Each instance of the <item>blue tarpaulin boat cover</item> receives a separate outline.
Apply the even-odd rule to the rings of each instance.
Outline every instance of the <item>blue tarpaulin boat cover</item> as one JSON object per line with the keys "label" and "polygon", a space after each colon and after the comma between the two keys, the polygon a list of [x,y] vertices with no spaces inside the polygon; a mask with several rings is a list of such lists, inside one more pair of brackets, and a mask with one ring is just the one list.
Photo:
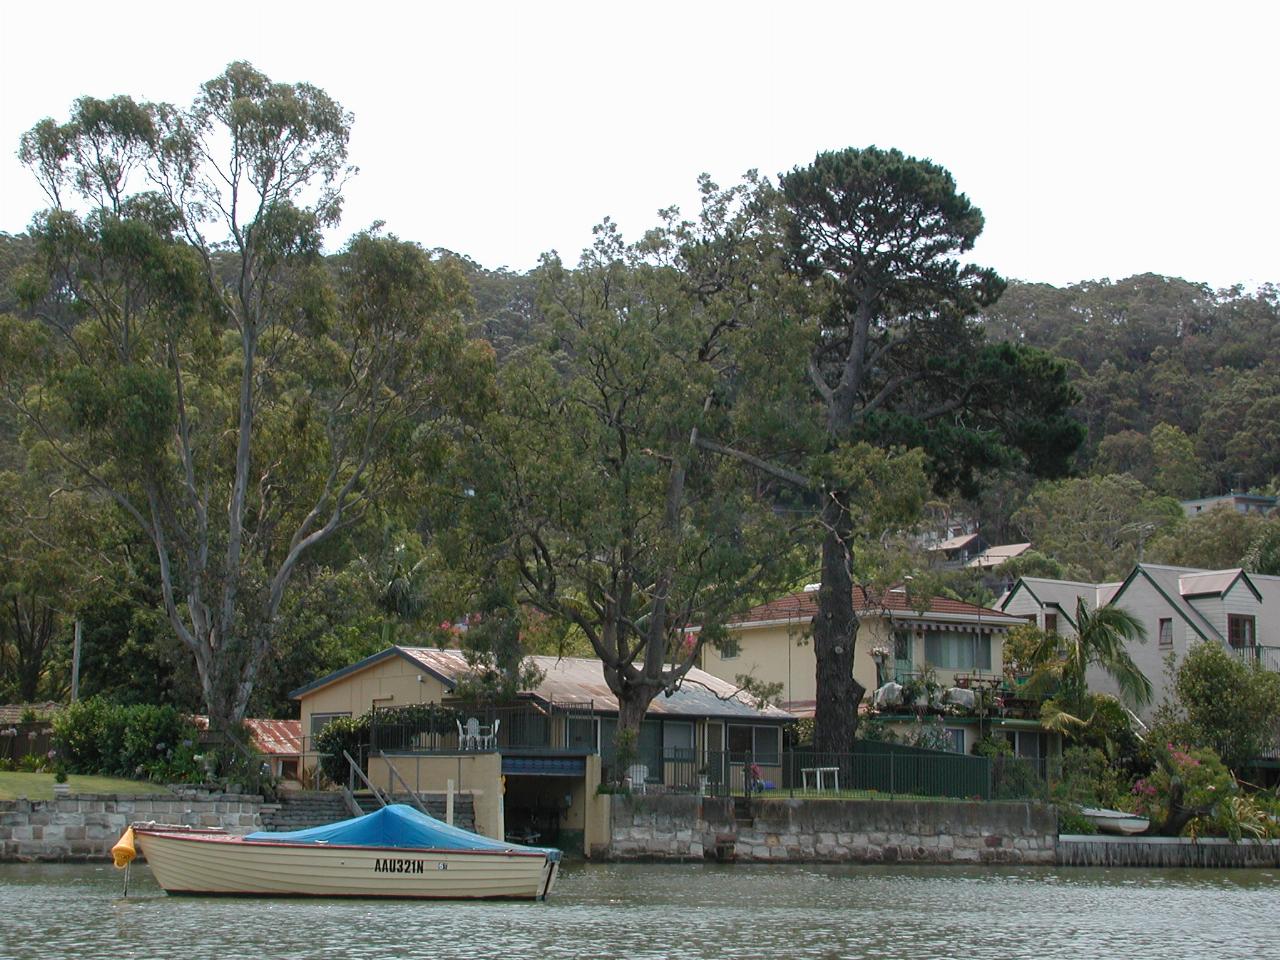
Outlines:
{"label": "blue tarpaulin boat cover", "polygon": [[319,827],[287,832],[257,832],[246,835],[245,840],[287,843],[303,843],[331,845],[458,850],[499,850],[536,851],[555,855],[551,859],[559,860],[560,851],[549,848],[536,848],[497,841],[447,824],[404,804],[392,804],[367,815]]}

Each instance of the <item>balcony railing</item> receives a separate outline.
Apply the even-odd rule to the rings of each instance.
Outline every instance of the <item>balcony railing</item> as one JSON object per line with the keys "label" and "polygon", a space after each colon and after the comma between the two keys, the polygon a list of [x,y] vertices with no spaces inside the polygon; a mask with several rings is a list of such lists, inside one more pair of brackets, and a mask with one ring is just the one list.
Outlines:
{"label": "balcony railing", "polygon": [[1245,663],[1257,664],[1265,670],[1280,672],[1280,647],[1256,645],[1250,645],[1230,648],[1234,655]]}
{"label": "balcony railing", "polygon": [[369,752],[410,753],[502,752],[566,752],[586,754],[597,752],[592,701],[543,704],[523,703],[497,706],[454,703],[434,705],[428,710],[394,708],[376,711],[370,725]]}

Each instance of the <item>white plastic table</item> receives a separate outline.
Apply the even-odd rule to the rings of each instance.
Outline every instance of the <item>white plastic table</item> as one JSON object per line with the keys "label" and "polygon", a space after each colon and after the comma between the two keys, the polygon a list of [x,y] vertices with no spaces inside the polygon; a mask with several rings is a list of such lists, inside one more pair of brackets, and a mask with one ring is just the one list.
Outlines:
{"label": "white plastic table", "polygon": [[811,775],[816,784],[816,790],[826,789],[824,784],[829,774],[834,790],[839,791],[839,767],[810,767],[801,769],[803,789],[811,789],[810,784]]}

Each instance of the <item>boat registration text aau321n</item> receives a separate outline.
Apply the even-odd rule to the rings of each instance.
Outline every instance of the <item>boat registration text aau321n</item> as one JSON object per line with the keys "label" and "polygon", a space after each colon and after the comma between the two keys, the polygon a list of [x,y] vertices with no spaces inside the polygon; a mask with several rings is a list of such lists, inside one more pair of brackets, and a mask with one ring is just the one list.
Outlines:
{"label": "boat registration text aau321n", "polygon": [[[392,858],[376,858],[374,872],[405,873],[413,873],[420,874],[424,873],[427,861],[418,859]],[[436,870],[448,870],[448,862],[438,862],[434,865]]]}

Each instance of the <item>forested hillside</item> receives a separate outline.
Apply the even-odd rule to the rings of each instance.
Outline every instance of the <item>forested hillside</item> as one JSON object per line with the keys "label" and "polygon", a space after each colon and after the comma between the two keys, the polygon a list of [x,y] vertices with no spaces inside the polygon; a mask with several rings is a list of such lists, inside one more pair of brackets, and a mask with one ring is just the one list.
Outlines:
{"label": "forested hillside", "polygon": [[1089,281],[1061,289],[1043,284],[1013,283],[986,316],[989,332],[999,338],[1039,346],[1073,362],[1073,380],[1085,397],[1078,414],[1090,432],[1081,454],[1080,469],[1103,473],[1128,473],[1162,493],[1184,498],[1273,485],[1280,470],[1280,290],[1270,283],[1252,291],[1238,287],[1221,291],[1181,279],[1148,274],[1117,281]]}

